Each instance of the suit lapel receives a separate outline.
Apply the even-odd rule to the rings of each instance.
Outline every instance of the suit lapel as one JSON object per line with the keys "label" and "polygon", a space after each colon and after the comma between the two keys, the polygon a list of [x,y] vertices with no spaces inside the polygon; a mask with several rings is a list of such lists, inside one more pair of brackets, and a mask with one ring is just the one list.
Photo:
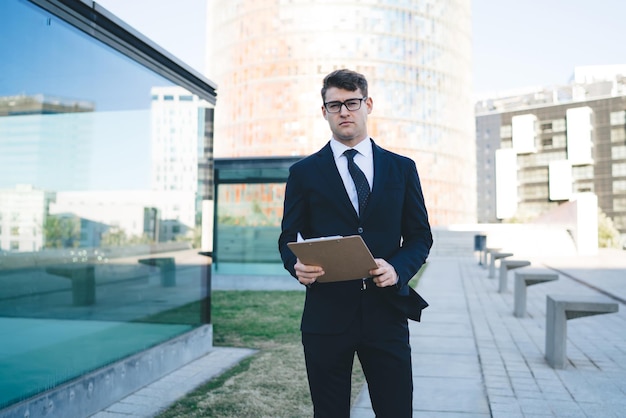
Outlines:
{"label": "suit lapel", "polygon": [[321,177],[319,183],[325,190],[325,192],[331,195],[334,202],[337,202],[337,205],[348,206],[356,218],[357,214],[350,200],[334,160],[334,157],[329,142],[315,155],[317,156],[316,163],[318,166],[318,173],[312,174]]}

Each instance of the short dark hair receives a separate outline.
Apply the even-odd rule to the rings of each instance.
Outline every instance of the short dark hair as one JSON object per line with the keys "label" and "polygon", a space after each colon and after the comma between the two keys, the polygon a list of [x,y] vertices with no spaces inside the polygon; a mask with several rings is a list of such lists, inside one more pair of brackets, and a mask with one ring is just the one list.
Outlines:
{"label": "short dark hair", "polygon": [[334,87],[350,91],[360,90],[365,98],[368,94],[368,84],[364,75],[348,69],[341,69],[332,72],[325,77],[323,81],[323,85],[321,92],[322,100],[325,101],[325,93],[329,88]]}

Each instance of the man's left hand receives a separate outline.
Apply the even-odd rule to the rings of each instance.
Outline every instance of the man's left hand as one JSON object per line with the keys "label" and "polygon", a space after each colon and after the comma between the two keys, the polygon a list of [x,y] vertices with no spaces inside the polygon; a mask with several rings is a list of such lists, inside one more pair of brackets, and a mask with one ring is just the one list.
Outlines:
{"label": "man's left hand", "polygon": [[383,287],[394,286],[398,281],[398,275],[396,272],[394,267],[385,260],[379,258],[374,260],[378,266],[378,268],[369,271],[369,273],[373,278],[373,282],[379,287]]}

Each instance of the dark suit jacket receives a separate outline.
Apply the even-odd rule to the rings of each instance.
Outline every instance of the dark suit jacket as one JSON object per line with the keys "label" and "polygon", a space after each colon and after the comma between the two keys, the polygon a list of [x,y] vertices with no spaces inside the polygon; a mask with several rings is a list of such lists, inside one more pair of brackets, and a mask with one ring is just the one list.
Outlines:
{"label": "dark suit jacket", "polygon": [[[421,312],[428,304],[406,284],[425,262],[432,244],[432,237],[421,187],[415,164],[411,159],[388,151],[378,146],[373,142],[374,183],[367,207],[362,216],[358,216],[348,196],[335,163],[329,142],[316,153],[292,165],[286,187],[282,231],[279,240],[279,248],[285,268],[295,277],[296,257],[287,246],[288,242],[296,241],[298,231],[305,238],[339,235],[361,235],[375,258],[382,258],[393,265],[400,279],[396,287],[374,288],[375,295],[373,310],[378,312],[371,326],[384,328],[387,320],[401,315],[419,321]],[[301,326],[303,332],[334,334],[344,332],[359,310],[361,280],[329,283],[314,283],[307,291]]]}

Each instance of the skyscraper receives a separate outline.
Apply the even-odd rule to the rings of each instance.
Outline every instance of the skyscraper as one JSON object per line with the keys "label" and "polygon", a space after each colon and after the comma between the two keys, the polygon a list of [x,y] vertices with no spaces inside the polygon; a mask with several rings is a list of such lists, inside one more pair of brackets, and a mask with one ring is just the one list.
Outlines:
{"label": "skyscraper", "polygon": [[471,98],[471,53],[470,0],[400,0],[327,2],[235,0],[226,2],[215,1],[209,11],[211,33],[208,60],[209,75],[219,86],[220,103],[215,110],[215,157],[284,156],[306,155],[319,149],[331,136],[322,117],[320,91],[322,78],[332,70],[345,67],[364,73],[370,82],[369,95],[374,99],[374,110],[370,118],[369,132],[378,144],[411,157],[417,162],[432,222],[436,225],[471,222],[476,220],[475,151],[473,109]]}

